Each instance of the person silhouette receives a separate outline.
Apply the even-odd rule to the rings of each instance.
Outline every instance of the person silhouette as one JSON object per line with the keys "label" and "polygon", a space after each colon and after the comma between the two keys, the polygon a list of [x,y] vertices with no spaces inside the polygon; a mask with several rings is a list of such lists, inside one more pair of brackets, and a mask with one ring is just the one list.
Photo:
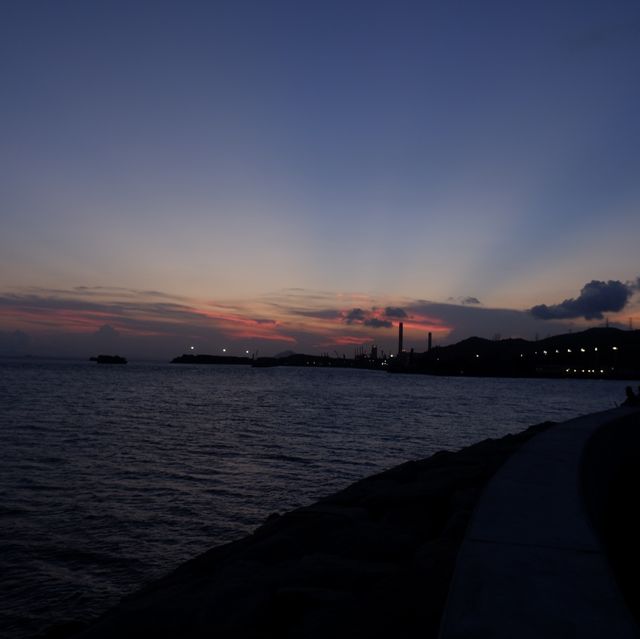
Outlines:
{"label": "person silhouette", "polygon": [[640,404],[640,396],[636,396],[631,386],[627,386],[625,389],[626,399],[623,405],[632,406]]}

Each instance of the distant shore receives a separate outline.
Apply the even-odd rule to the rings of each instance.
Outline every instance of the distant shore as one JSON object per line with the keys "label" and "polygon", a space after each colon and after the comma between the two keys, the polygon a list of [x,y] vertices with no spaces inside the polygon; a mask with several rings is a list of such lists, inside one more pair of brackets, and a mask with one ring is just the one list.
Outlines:
{"label": "distant shore", "polygon": [[44,636],[94,639],[118,636],[191,637],[304,637],[351,636],[388,637],[417,636],[436,637],[459,547],[476,502],[484,486],[506,459],[527,440],[554,425],[548,422],[496,440],[487,440],[455,452],[440,452],[427,459],[408,462],[358,482],[314,504],[280,515],[274,514],[252,534],[240,540],[214,548],[179,567],[176,571],[129,596],[86,629],[71,625],[54,627]]}
{"label": "distant shore", "polygon": [[184,354],[173,359],[171,363],[190,364],[248,365],[258,368],[282,366],[351,368],[386,371],[393,373],[452,376],[523,378],[599,379],[640,380],[640,331],[625,331],[615,328],[593,328],[584,331],[553,336],[539,341],[529,341],[522,339],[487,339],[472,337],[448,346],[436,346],[423,352],[405,351],[400,344],[397,354],[385,354],[374,345],[367,351],[362,346],[353,358],[331,356],[327,353],[316,355],[292,353],[275,357],[239,357],[223,355]]}

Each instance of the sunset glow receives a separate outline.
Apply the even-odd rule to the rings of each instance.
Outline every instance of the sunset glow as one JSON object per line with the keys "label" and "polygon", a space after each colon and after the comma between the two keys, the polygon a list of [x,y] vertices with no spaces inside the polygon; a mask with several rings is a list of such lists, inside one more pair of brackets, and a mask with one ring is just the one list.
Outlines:
{"label": "sunset glow", "polygon": [[497,2],[429,3],[322,3],[322,7],[286,2],[153,3],[143,0],[130,6],[58,3],[8,3],[0,9],[3,83],[0,264],[0,354],[88,355],[101,347],[163,360],[191,347],[218,353],[223,343],[241,352],[331,351],[375,344],[391,352],[395,347],[398,321],[403,321],[408,348],[424,349],[428,332],[438,344],[473,336],[533,338],[606,323],[623,328],[640,327],[638,284],[640,97],[640,41],[635,30],[640,8],[626,2],[505,5]]}

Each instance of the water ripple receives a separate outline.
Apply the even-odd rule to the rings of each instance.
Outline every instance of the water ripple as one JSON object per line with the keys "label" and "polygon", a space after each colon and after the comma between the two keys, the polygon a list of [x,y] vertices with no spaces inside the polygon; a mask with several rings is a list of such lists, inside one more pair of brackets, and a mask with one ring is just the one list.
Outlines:
{"label": "water ripple", "polygon": [[547,419],[559,420],[610,407],[622,397],[623,382],[563,380],[514,380],[393,376],[378,372],[320,369],[263,369],[132,364],[112,368],[81,362],[0,360],[1,451],[0,483],[0,636],[24,638],[57,621],[90,619],[136,587],[210,547],[242,536],[268,516],[312,501],[373,472],[444,449],[456,449],[487,437],[497,437]]}

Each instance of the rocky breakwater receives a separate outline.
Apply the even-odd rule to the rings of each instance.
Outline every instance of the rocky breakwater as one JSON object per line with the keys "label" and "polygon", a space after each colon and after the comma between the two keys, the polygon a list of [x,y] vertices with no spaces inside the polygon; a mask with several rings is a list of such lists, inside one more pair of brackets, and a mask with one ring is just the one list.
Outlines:
{"label": "rocky breakwater", "polygon": [[71,635],[80,639],[123,637],[234,637],[307,637],[436,637],[458,551],[475,504],[487,481],[519,446],[553,424],[545,423],[497,440],[487,440],[457,452],[440,452],[425,460],[412,461],[360,481],[312,505],[269,518],[254,533],[238,541],[215,548],[180,566],[177,570],[127,598],[87,628]]}

